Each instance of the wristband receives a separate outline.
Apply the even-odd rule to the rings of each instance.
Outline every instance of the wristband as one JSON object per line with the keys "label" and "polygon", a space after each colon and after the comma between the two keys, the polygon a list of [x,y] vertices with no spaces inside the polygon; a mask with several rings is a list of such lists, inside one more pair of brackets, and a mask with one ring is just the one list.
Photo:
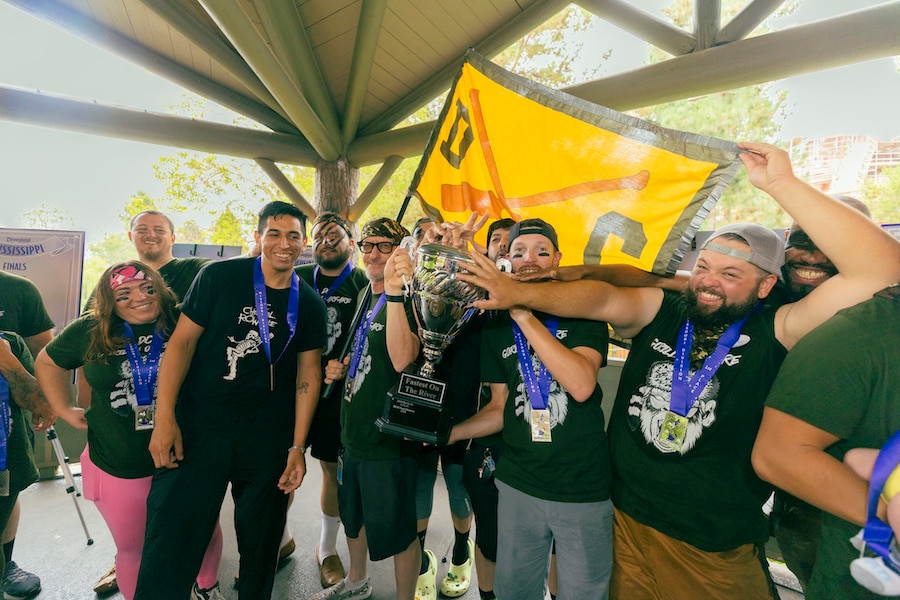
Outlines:
{"label": "wristband", "polygon": [[288,452],[289,452],[296,449],[301,451],[301,453],[305,453],[305,447],[303,446],[293,445],[295,446],[291,446],[288,448]]}
{"label": "wristband", "polygon": [[403,295],[391,295],[385,294],[385,298],[387,302],[391,302],[402,303],[406,300],[405,299]]}

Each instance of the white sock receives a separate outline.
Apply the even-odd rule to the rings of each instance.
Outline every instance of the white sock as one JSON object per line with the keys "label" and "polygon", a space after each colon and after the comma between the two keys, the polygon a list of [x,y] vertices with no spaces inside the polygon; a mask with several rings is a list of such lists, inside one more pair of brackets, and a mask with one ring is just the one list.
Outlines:
{"label": "white sock", "polygon": [[322,560],[329,556],[337,554],[336,546],[336,542],[341,523],[340,517],[335,517],[329,516],[323,513],[321,516],[321,531],[319,545],[319,559]]}
{"label": "white sock", "polygon": [[369,580],[368,576],[362,580],[358,582],[351,582],[348,574],[344,579],[345,585],[345,589],[349,591],[353,591],[363,587],[367,584]]}

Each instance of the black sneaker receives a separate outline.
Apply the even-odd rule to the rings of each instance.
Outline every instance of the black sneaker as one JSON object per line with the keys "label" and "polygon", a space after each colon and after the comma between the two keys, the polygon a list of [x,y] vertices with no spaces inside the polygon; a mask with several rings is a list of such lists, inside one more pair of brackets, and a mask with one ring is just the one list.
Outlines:
{"label": "black sneaker", "polygon": [[4,593],[5,600],[24,600],[32,597],[38,594],[41,590],[41,582],[39,577],[23,570],[13,561],[6,563],[6,569],[0,587]]}

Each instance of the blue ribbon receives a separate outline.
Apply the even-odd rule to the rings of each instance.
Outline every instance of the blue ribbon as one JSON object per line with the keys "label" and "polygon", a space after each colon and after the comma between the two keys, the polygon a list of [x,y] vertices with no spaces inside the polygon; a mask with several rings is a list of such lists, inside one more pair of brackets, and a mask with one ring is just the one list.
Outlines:
{"label": "blue ribbon", "polygon": [[[533,409],[540,410],[546,409],[549,397],[550,381],[550,374],[545,364],[538,357],[539,363],[538,372],[536,373],[528,348],[527,339],[517,323],[512,322],[512,329],[517,351],[517,355],[527,394]],[[546,327],[555,339],[558,326],[558,318],[552,316],[547,318]]]}
{"label": "blue ribbon", "polygon": [[351,264],[348,262],[342,271],[332,283],[330,287],[327,287],[321,290],[319,289],[317,280],[320,269],[318,265],[314,268],[313,279],[313,285],[316,292],[326,301],[335,293],[340,286],[347,278],[351,274],[352,268]]}
{"label": "blue ribbon", "polygon": [[361,319],[355,333],[353,355],[349,367],[348,376],[351,380],[356,374],[363,350],[368,331],[374,319],[386,302],[386,295],[383,291],[377,302],[370,312],[367,318]]}
{"label": "blue ribbon", "polygon": [[740,330],[749,317],[763,307],[758,303],[750,312],[741,319],[730,326],[722,335],[718,341],[715,351],[707,357],[700,369],[688,381],[689,365],[689,354],[692,346],[694,326],[690,319],[686,320],[680,331],[677,344],[673,371],[670,401],[670,411],[685,418],[718,369],[724,361],[728,353],[740,337]]}
{"label": "blue ribbon", "polygon": [[286,321],[289,331],[289,336],[277,359],[273,361],[270,348],[268,310],[265,282],[261,264],[262,258],[261,256],[256,259],[254,266],[254,292],[259,333],[261,337],[261,343],[271,368],[280,360],[289,346],[296,331],[299,311],[299,277],[292,271],[290,291],[287,310]]}
{"label": "blue ribbon", "polygon": [[142,359],[136,337],[131,326],[128,322],[123,322],[125,335],[128,339],[125,348],[128,359],[131,366],[133,382],[138,405],[147,406],[152,404],[164,339],[162,335],[155,326],[153,333],[152,340],[145,359]]}
{"label": "blue ribbon", "polygon": [[900,569],[890,556],[890,546],[893,535],[891,527],[877,516],[877,510],[880,496],[887,480],[894,470],[900,463],[900,430],[884,444],[875,461],[869,486],[867,520],[863,533],[863,539],[871,550],[883,559],[888,567],[899,573]]}
{"label": "blue ribbon", "polygon": [[[7,460],[8,438],[11,432],[11,419],[10,394],[8,381],[0,373],[0,471],[7,471]],[[0,333],[0,341],[6,338]]]}

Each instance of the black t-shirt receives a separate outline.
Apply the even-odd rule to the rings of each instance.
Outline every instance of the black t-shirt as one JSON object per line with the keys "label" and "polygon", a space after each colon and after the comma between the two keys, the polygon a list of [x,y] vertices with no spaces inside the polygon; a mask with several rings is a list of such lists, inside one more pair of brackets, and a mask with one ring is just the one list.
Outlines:
{"label": "black t-shirt", "polygon": [[199,428],[269,429],[284,423],[293,424],[298,352],[325,347],[325,307],[320,297],[304,282],[300,282],[299,315],[295,334],[286,351],[285,346],[289,336],[286,317],[290,289],[266,289],[270,337],[270,353],[274,366],[270,382],[270,366],[259,332],[253,282],[254,258],[214,262],[200,272],[185,297],[181,312],[204,330],[197,343],[192,362],[181,390],[178,403],[180,423]]}
{"label": "black t-shirt", "polygon": [[[322,362],[323,368],[331,358],[339,358],[347,339],[352,335],[351,328],[357,305],[357,300],[361,290],[366,288],[368,281],[364,271],[356,268],[352,269],[349,275],[333,293],[328,294],[327,291],[337,278],[319,274],[317,282],[313,280],[315,265],[304,265],[294,269],[300,278],[318,291],[320,295],[325,294],[329,297],[324,299],[326,307],[326,327],[328,340],[323,352]],[[339,419],[342,385],[333,385],[330,397],[321,399],[317,407],[316,417]]]}

